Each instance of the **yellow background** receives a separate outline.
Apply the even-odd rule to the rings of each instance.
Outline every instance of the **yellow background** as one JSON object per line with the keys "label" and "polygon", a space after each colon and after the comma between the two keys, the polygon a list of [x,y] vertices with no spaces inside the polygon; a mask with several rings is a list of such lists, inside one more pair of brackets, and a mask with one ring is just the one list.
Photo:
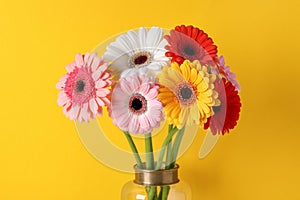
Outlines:
{"label": "yellow background", "polygon": [[20,199],[41,200],[41,199],[80,200],[120,199],[120,191],[123,184],[133,178],[132,175],[115,171],[102,165],[91,156],[82,145],[77,134],[74,123],[66,118],[56,103],[58,92],[54,85],[65,72],[64,66],[72,61],[77,52],[85,53],[112,35],[141,26],[157,26],[171,28],[179,24],[193,24],[205,30],[219,47],[219,54],[224,55],[226,62],[236,74],[242,87],[242,114],[237,128],[221,139],[211,154],[203,160],[197,160],[200,141],[198,136],[189,151],[179,160],[181,178],[189,182],[193,190],[194,200],[203,199],[249,200],[256,199],[300,199],[300,143],[299,118],[300,28],[299,18],[300,4],[298,0],[260,0],[242,1],[238,0],[148,1],[131,0],[127,1],[83,1],[75,0],[71,1],[59,0],[43,1],[35,0],[17,1],[1,0],[0,13],[0,76],[1,97],[0,102],[0,200]]}

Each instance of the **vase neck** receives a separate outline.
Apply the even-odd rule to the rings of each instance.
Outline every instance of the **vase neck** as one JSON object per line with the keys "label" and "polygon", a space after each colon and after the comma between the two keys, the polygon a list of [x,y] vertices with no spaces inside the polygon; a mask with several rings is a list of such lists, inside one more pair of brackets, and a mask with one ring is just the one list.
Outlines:
{"label": "vase neck", "polygon": [[140,169],[136,166],[134,167],[135,171],[135,178],[134,182],[137,184],[141,185],[154,186],[169,185],[174,184],[179,182],[178,175],[178,171],[179,165],[176,164],[174,168],[170,169],[152,170]]}

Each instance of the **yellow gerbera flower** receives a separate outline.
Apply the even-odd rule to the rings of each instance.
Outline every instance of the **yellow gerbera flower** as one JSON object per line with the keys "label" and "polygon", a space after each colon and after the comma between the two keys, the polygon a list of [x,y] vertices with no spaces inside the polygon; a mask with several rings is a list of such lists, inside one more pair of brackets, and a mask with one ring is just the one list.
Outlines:
{"label": "yellow gerbera flower", "polygon": [[208,118],[213,114],[212,106],[216,106],[220,104],[217,92],[213,90],[214,88],[213,83],[217,77],[213,74],[209,74],[206,66],[202,66],[198,60],[191,62],[186,60],[179,66],[175,61],[169,66],[165,66],[162,71],[158,76],[161,87],[160,86],[158,97],[161,101],[165,109],[169,122],[180,129],[186,124],[189,125],[197,125],[206,123]]}

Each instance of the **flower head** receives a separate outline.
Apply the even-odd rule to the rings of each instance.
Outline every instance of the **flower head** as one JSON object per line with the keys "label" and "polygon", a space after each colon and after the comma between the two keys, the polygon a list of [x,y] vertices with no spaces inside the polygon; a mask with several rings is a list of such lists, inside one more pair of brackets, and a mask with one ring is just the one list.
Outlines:
{"label": "flower head", "polygon": [[112,62],[109,67],[113,72],[116,80],[121,74],[121,77],[129,76],[129,75],[137,73],[141,74],[150,73],[156,74],[160,72],[162,66],[166,65],[166,63],[169,59],[165,55],[166,49],[165,51],[164,47],[167,43],[163,36],[162,29],[157,27],[153,27],[148,30],[142,26],[137,32],[132,30],[129,31],[125,34],[120,35],[116,40],[117,41],[111,43],[107,48],[107,50],[103,56],[106,61]]}
{"label": "flower head", "polygon": [[197,125],[206,123],[208,117],[212,115],[212,105],[218,105],[217,94],[213,89],[214,87],[213,83],[216,77],[214,74],[209,74],[206,66],[200,65],[199,61],[190,62],[186,60],[180,65],[174,61],[169,68],[168,66],[164,67],[162,73],[158,75],[159,82],[162,86],[159,90],[160,92],[158,97],[162,102],[164,106],[169,122],[178,128],[182,128],[185,124],[190,125]]}
{"label": "flower head", "polygon": [[229,66],[225,66],[225,61],[223,56],[221,56],[217,58],[217,64],[216,66],[212,68],[212,72],[216,74],[219,74],[227,80],[230,81],[235,88],[236,90],[240,92],[240,86],[237,80],[236,81],[236,76],[232,71],[231,73],[230,68]]}
{"label": "flower head", "polygon": [[227,133],[237,125],[237,122],[239,118],[239,116],[241,105],[240,98],[232,83],[223,78],[222,80],[216,80],[215,83],[215,89],[218,93],[219,95],[220,105],[218,106],[213,106],[214,114],[207,122],[204,127],[205,129],[210,128],[213,134],[217,134],[222,133],[223,135]]}
{"label": "flower head", "polygon": [[75,57],[75,61],[67,66],[66,67],[68,73],[63,76],[57,84],[56,87],[60,90],[59,94],[58,101],[59,106],[63,106],[63,111],[67,117],[73,120],[83,121],[88,122],[89,118],[93,119],[98,115],[102,115],[102,106],[106,106],[110,104],[110,100],[106,96],[110,94],[110,89],[107,87],[111,86],[112,82],[110,79],[111,75],[107,70],[107,63],[97,57],[96,53],[90,55],[90,53],[86,53],[85,55],[77,54]]}
{"label": "flower head", "polygon": [[201,65],[214,65],[215,58],[217,53],[217,46],[214,45],[212,39],[208,37],[208,35],[204,32],[198,28],[191,26],[180,25],[182,26],[176,26],[175,29],[170,31],[170,35],[165,36],[165,37],[169,44],[165,47],[168,51],[165,56],[172,57],[172,62],[176,62],[182,64],[184,60],[194,61],[195,60],[199,60]]}
{"label": "flower head", "polygon": [[163,119],[162,106],[161,102],[157,99],[158,89],[158,85],[150,78],[146,76],[142,75],[135,74],[128,77],[121,78],[118,83],[113,90],[112,97],[112,102],[110,110],[110,115],[113,119],[113,123],[121,129],[121,130],[130,132],[131,133],[150,133],[155,127],[159,127],[160,123]]}

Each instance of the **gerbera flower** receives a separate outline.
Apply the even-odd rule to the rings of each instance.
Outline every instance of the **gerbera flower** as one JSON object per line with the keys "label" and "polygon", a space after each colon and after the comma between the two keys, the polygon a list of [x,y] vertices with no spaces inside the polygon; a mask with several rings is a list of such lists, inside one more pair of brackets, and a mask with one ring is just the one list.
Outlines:
{"label": "gerbera flower", "polygon": [[235,88],[236,90],[240,92],[240,86],[237,80],[236,79],[236,75],[230,71],[230,67],[229,66],[225,66],[225,61],[223,56],[220,56],[217,60],[217,64],[215,69],[213,66],[212,71],[213,73],[218,74],[219,74],[227,80],[230,81]]}
{"label": "gerbera flower", "polygon": [[113,83],[110,79],[111,75],[107,70],[108,64],[103,61],[103,59],[99,59],[95,53],[91,55],[87,52],[85,55],[77,54],[75,57],[75,61],[67,66],[66,67],[68,73],[63,76],[57,84],[56,87],[60,90],[59,94],[58,101],[59,106],[63,106],[63,111],[67,117],[73,120],[88,122],[89,118],[94,118],[98,115],[102,115],[102,106],[106,106],[110,104],[110,100],[106,96],[110,94],[110,90],[108,87]]}
{"label": "gerbera flower", "polygon": [[169,122],[178,128],[182,128],[185,124],[190,125],[197,125],[206,123],[208,117],[212,116],[212,106],[218,105],[217,94],[213,89],[214,87],[213,83],[216,77],[214,74],[209,74],[206,66],[201,66],[198,60],[193,62],[186,60],[179,66],[177,62],[172,63],[170,67],[164,67],[162,73],[158,74],[159,81],[162,86],[159,90],[160,92],[158,96],[164,106]]}
{"label": "gerbera flower", "polygon": [[214,115],[208,120],[204,127],[205,129],[210,128],[213,134],[217,134],[222,133],[223,135],[227,133],[237,125],[237,122],[239,118],[239,116],[241,105],[240,98],[232,83],[223,78],[224,79],[215,81],[215,89],[218,93],[220,102],[221,102],[219,106],[213,106]]}
{"label": "gerbera flower", "polygon": [[180,25],[182,26],[176,26],[175,29],[170,31],[170,35],[166,35],[165,38],[169,44],[165,47],[168,51],[165,56],[172,57],[172,62],[176,62],[182,64],[184,60],[194,61],[195,60],[199,60],[201,65],[214,65],[215,58],[217,53],[217,46],[213,44],[212,38],[209,38],[207,34],[198,28],[191,26]]}
{"label": "gerbera flower", "polygon": [[131,133],[139,133],[143,134],[152,132],[153,128],[159,127],[160,123],[163,119],[163,112],[162,114],[163,107],[161,103],[157,98],[158,90],[159,86],[150,78],[146,76],[137,74],[127,77],[121,78],[118,83],[115,87],[112,94],[112,102],[110,110],[110,114],[113,120],[113,123],[121,129],[121,130],[130,132]]}
{"label": "gerbera flower", "polygon": [[167,43],[163,36],[162,29],[157,27],[153,27],[148,30],[142,26],[137,32],[131,30],[126,33],[121,35],[117,38],[115,42],[111,43],[107,48],[107,50],[103,56],[106,61],[112,62],[109,67],[113,72],[116,79],[122,74],[122,77],[128,76],[132,74],[138,73],[142,74],[149,73],[157,74],[161,71],[161,67],[164,66],[169,59],[165,55],[166,50],[164,48]]}

